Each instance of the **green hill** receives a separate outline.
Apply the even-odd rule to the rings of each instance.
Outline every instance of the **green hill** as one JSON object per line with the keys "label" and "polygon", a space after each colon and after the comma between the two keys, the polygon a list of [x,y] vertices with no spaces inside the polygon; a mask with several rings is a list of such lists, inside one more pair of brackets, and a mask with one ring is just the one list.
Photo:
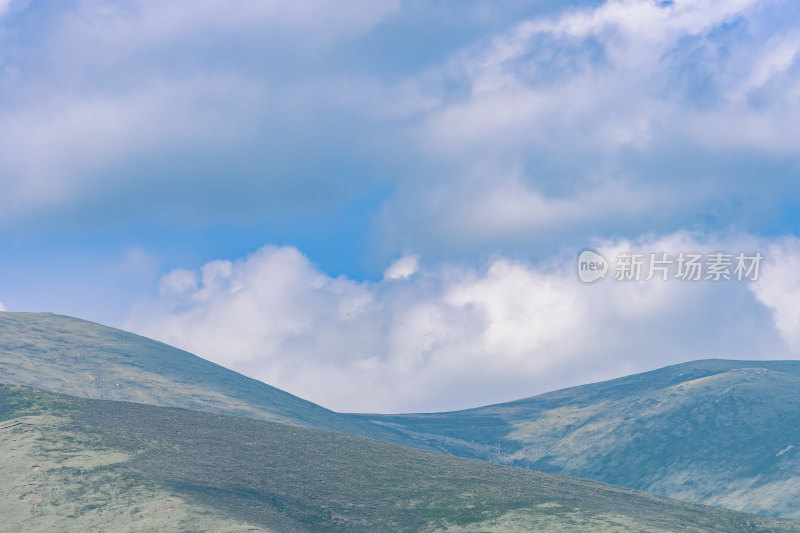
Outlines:
{"label": "green hill", "polygon": [[606,382],[575,387],[509,403],[450,413],[399,415],[344,415],[331,411],[167,345],[126,332],[77,319],[48,314],[0,313],[0,381],[88,398],[129,401],[233,415],[318,429],[338,431],[450,454],[541,471],[587,478],[648,492],[737,510],[800,519],[800,361],[753,362],[712,360],[688,363]]}
{"label": "green hill", "polygon": [[694,531],[800,531],[800,523],[751,515],[677,501],[594,482],[438,454],[351,435],[236,417],[131,403],[82,399],[4,384],[0,388],[0,510],[2,531],[199,531],[575,531],[632,531],[655,532]]}
{"label": "green hill", "polygon": [[424,444],[452,454],[555,473],[578,476],[663,495],[739,510],[800,519],[800,361],[743,361],[707,360],[682,364],[606,382],[575,387],[509,403],[450,413],[363,417],[403,431]]}
{"label": "green hill", "polygon": [[0,312],[0,382],[28,386],[42,390],[89,398],[127,401],[207,411],[364,435],[391,442],[410,443],[402,435],[356,418],[343,416],[256,380],[249,378],[186,352],[153,340],[120,330],[73,318],[50,314]]}

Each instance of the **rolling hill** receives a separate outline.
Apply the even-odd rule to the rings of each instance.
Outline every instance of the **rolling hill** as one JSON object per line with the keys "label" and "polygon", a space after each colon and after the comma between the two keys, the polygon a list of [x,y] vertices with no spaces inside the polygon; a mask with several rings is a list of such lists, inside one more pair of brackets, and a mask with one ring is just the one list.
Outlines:
{"label": "rolling hill", "polygon": [[0,385],[0,510],[2,531],[238,531],[502,531],[793,532],[800,531],[800,523],[746,514],[672,500],[599,483],[433,453],[356,436],[251,419],[133,403],[76,398],[13,385]]}
{"label": "rolling hill", "polygon": [[342,416],[327,409],[168,345],[130,333],[79,319],[46,313],[18,313],[0,312],[0,382],[28,386],[43,390],[96,399],[118,400],[192,409],[292,424],[311,428],[333,430],[369,436],[390,442],[415,444],[401,434],[353,417]]}
{"label": "rolling hill", "polygon": [[366,415],[362,418],[404,431],[419,442],[451,454],[592,479],[662,495],[745,511],[800,519],[800,362],[706,360],[672,366],[606,382],[570,388],[514,402],[449,413],[380,416]]}
{"label": "rolling hill", "polygon": [[551,473],[576,476],[661,495],[737,510],[800,519],[800,362],[707,360],[683,364],[609,381],[570,388],[504,404],[448,413],[393,415],[352,415],[336,413],[167,345],[126,332],[77,319],[48,314],[0,313],[0,382],[93,399],[127,401],[238,416],[315,429],[337,431],[448,454]]}

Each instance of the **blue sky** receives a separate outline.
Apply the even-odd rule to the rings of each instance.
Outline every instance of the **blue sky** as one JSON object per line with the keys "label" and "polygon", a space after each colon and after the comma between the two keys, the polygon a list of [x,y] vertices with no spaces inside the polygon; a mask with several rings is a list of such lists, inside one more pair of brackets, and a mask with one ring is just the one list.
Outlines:
{"label": "blue sky", "polygon": [[[800,7],[789,1],[747,0],[536,2],[354,0],[277,2],[196,0],[47,2],[0,0],[0,302],[10,311],[48,311],[77,316],[151,335],[333,408],[352,410],[421,410],[466,407],[701,357],[795,358],[800,324],[791,302],[800,292],[797,233],[800,229]],[[763,250],[768,261],[759,284],[637,286],[594,290],[579,285],[573,273],[576,253],[587,246],[611,252],[622,247],[675,252],[685,249]]]}

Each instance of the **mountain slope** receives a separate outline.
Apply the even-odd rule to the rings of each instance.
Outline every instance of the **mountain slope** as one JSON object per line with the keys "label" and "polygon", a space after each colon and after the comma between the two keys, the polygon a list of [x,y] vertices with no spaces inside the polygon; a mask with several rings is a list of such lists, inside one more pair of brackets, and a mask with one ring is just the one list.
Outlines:
{"label": "mountain slope", "polygon": [[450,413],[411,415],[350,415],[338,414],[164,344],[132,334],[80,320],[48,314],[0,313],[0,381],[91,398],[121,400],[228,414],[354,434],[470,458],[593,479],[648,492],[750,512],[800,519],[800,388],[800,361],[753,362],[712,360],[688,363],[606,382],[576,387],[504,404]]}
{"label": "mountain slope", "polygon": [[91,400],[47,393],[24,387],[0,385],[0,477],[0,509],[4,531],[36,530],[83,531],[99,528],[143,531],[176,530],[368,531],[712,531],[800,531],[800,522],[772,519],[676,501],[590,481],[557,476],[433,453],[345,434],[222,415],[122,402]]}
{"label": "mountain slope", "polygon": [[43,390],[90,398],[130,401],[166,406],[194,409],[364,435],[392,442],[409,442],[403,436],[365,421],[339,415],[317,405],[168,345],[127,332],[74,318],[50,314],[0,312],[0,382],[34,387]]}
{"label": "mountain slope", "polygon": [[663,495],[740,510],[800,519],[800,361],[742,361],[708,360],[682,364],[615,380],[567,389],[509,403],[450,413],[378,416],[366,414],[363,418],[403,431],[420,442],[448,453],[550,472],[579,476]]}

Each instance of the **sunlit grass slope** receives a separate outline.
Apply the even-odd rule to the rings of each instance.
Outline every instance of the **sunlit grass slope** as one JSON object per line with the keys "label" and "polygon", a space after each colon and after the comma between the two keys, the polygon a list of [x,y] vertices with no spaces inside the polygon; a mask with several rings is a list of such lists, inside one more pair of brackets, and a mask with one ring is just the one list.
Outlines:
{"label": "sunlit grass slope", "polygon": [[0,312],[0,382],[28,386],[43,390],[90,398],[128,401],[208,411],[365,435],[393,442],[410,442],[401,435],[358,419],[342,416],[322,407],[168,345],[127,332],[78,319],[53,314]]}
{"label": "sunlit grass slope", "polygon": [[420,442],[449,453],[551,472],[584,477],[668,496],[745,511],[800,518],[800,363],[793,361],[745,361],[705,360],[668,367],[611,381],[567,389],[509,403],[450,413],[364,417],[401,428]]}

